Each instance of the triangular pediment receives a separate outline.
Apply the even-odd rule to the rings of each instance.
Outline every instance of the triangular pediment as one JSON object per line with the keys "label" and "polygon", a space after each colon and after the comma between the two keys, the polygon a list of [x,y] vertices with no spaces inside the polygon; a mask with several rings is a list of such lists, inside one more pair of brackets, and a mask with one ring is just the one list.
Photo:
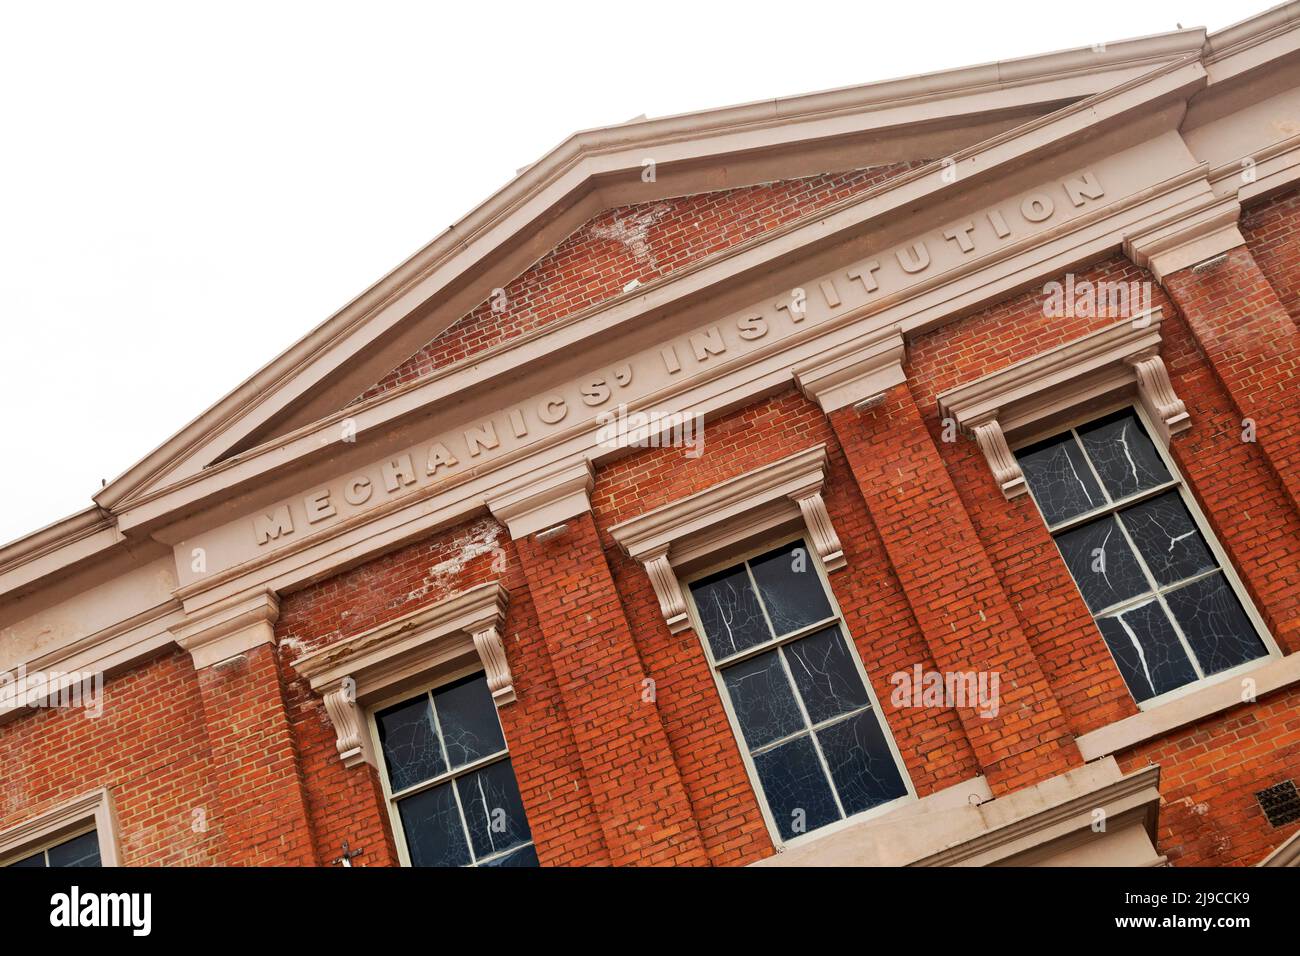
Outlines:
{"label": "triangular pediment", "polygon": [[924,164],[913,161],[669,198],[612,208],[590,219],[522,274],[496,291],[360,395],[359,402],[470,358],[491,347],[545,327],[579,311],[601,305],[745,241],[797,221]]}
{"label": "triangular pediment", "polygon": [[[573,135],[416,255],[309,334],[94,497],[99,507],[116,514],[203,479],[209,470],[276,443],[331,415],[517,336],[625,298],[630,278],[660,285],[712,258],[790,231],[791,224],[879,189],[927,161],[959,153],[1200,50],[1204,31],[1191,30],[1081,50],[659,120],[646,120]],[[598,250],[584,282],[555,282],[566,257]],[[506,312],[492,312],[494,289],[505,290]],[[729,225],[724,218],[749,202],[754,206]],[[672,230],[695,233],[685,240],[670,241]],[[656,157],[653,175],[646,176],[646,156]]]}

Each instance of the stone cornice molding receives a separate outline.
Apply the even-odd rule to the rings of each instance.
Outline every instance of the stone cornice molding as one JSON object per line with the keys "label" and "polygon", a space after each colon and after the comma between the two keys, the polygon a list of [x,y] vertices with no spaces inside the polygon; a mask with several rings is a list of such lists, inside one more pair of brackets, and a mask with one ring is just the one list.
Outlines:
{"label": "stone cornice molding", "polygon": [[[145,485],[197,456],[220,453],[276,417],[318,418],[302,408],[305,384],[340,376],[349,357],[383,365],[389,350],[369,347],[380,341],[415,337],[408,354],[475,305],[452,293],[457,286],[487,290],[509,279],[521,259],[555,244],[576,225],[573,215],[595,215],[608,205],[700,191],[710,182],[740,185],[821,171],[825,165],[803,172],[799,157],[821,144],[912,135],[910,131],[963,118],[1034,113],[1062,102],[1092,96],[1170,61],[1197,53],[1205,39],[1204,30],[1191,30],[1110,44],[1103,51],[1080,49],[847,88],[575,133],[402,265],[302,339],[99,494],[100,503],[110,509]],[[784,172],[770,167],[733,182],[737,170],[759,163],[760,156],[783,156]],[[641,163],[650,154],[662,166],[654,186],[641,182]],[[954,154],[950,133],[948,144],[930,143],[926,156]],[[702,182],[685,182],[677,168],[711,174]],[[634,196],[618,196],[617,182],[636,183]],[[433,314],[418,330],[408,328],[415,313]]]}
{"label": "stone cornice molding", "polygon": [[1300,831],[1290,837],[1258,864],[1262,867],[1293,867],[1300,868]]}
{"label": "stone cornice molding", "polygon": [[187,617],[184,623],[172,628],[171,632],[177,644],[191,654],[196,670],[231,658],[260,645],[274,643],[273,626],[279,615],[279,598],[274,591],[264,589],[248,595],[237,595]]}
{"label": "stone cornice molding", "polygon": [[1207,180],[1206,200],[1192,211],[1181,211],[1176,215],[1139,234],[1126,237],[1123,243],[1123,252],[1138,266],[1148,269],[1162,285],[1167,276],[1244,244],[1245,240],[1238,226],[1242,207],[1235,195],[1216,199],[1210,191]]}
{"label": "stone cornice molding", "polygon": [[484,667],[490,691],[498,707],[515,701],[515,691],[501,636],[510,596],[500,583],[490,581],[305,655],[291,663],[295,671],[309,682],[311,689],[323,696],[326,709],[336,731],[336,747],[346,767],[373,761],[362,705],[392,688],[427,672],[477,654]]}
{"label": "stone cornice molding", "polygon": [[903,364],[905,353],[905,340],[897,327],[891,327],[874,336],[841,346],[816,362],[806,364],[793,370],[795,381],[805,396],[819,405],[825,413],[873,399],[906,380]]}
{"label": "stone cornice molding", "polygon": [[[339,420],[355,417],[359,434],[381,433],[403,415],[473,389],[481,391],[505,387],[518,378],[523,352],[560,355],[566,350],[587,349],[645,321],[646,315],[681,309],[682,301],[738,276],[767,274],[803,255],[810,244],[827,244],[835,237],[859,236],[869,225],[910,215],[918,203],[943,201],[996,179],[1000,172],[1046,156],[1093,127],[1140,114],[1155,125],[1143,136],[1172,121],[1157,108],[1171,97],[1186,97],[1204,86],[1206,75],[1194,56],[1172,61],[1093,96],[952,153],[950,167],[933,164],[894,178],[841,204],[736,246],[621,297],[547,325],[534,336],[521,336],[432,375],[369,400],[340,410],[247,449],[235,457],[139,492],[112,504],[124,531],[150,524],[175,511],[179,503],[207,497],[229,483],[239,483],[303,455],[322,455],[339,443]],[[955,183],[941,175],[949,167],[956,173]]]}
{"label": "stone cornice molding", "polygon": [[[1160,766],[1151,764],[1051,807],[1013,821],[907,865],[922,867],[969,865],[985,865],[1010,858],[1072,832],[1089,831],[1095,822],[1095,810],[1103,810],[1108,829],[1117,829],[1127,818],[1139,818],[1154,846],[1158,832],[1157,822],[1161,797],[1159,791]],[[1058,778],[1047,782],[1049,786],[1058,783]]]}
{"label": "stone cornice molding", "polygon": [[1084,402],[1133,387],[1164,441],[1191,426],[1184,403],[1175,394],[1165,366],[1159,355],[1161,314],[1157,309],[1108,326],[947,391],[938,396],[939,413],[974,438],[984,454],[997,483],[1008,500],[1027,491],[1023,475],[1005,437]]}
{"label": "stone cornice molding", "polygon": [[609,532],[625,553],[645,566],[671,633],[690,627],[685,597],[672,565],[701,555],[719,544],[718,530],[734,536],[734,529],[758,530],[776,521],[803,518],[811,543],[829,572],[846,566],[842,545],[830,520],[822,495],[828,459],[825,444],[820,444],[612,526]]}
{"label": "stone cornice molding", "polygon": [[565,520],[591,510],[590,493],[594,486],[594,471],[587,460],[537,476],[531,476],[507,486],[499,493],[488,499],[487,503],[492,515],[508,527],[512,540],[516,540],[561,523]]}

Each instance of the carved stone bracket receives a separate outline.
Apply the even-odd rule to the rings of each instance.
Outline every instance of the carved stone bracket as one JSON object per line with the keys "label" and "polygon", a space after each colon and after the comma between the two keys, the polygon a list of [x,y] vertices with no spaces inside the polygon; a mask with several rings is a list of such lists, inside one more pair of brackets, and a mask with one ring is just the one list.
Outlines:
{"label": "carved stone bracket", "polygon": [[333,689],[325,691],[323,698],[327,713],[336,731],[336,748],[345,766],[351,768],[363,762],[374,762],[369,753],[369,743],[363,711],[356,701],[355,684],[350,677],[342,679]]}
{"label": "carved stone bracket", "polygon": [[624,551],[646,568],[670,631],[676,633],[690,626],[685,597],[674,567],[682,562],[703,557],[740,537],[801,520],[806,525],[809,542],[829,572],[846,566],[842,545],[831,522],[822,494],[827,462],[825,445],[818,445],[613,526],[609,531]]}
{"label": "carved stone bracket", "polygon": [[941,417],[956,424],[977,442],[1000,489],[1008,500],[1027,491],[1022,471],[1008,443],[1007,434],[1023,431],[1092,401],[1112,395],[1135,394],[1166,444],[1171,436],[1191,426],[1185,405],[1175,394],[1163,361],[1159,356],[1161,313],[1157,308],[1126,319],[942,393],[937,399]]}
{"label": "carved stone bracket", "polygon": [[468,590],[312,652],[294,661],[292,666],[322,698],[336,733],[336,747],[345,765],[351,767],[363,762],[375,763],[364,715],[364,706],[397,687],[410,684],[424,675],[453,669],[476,657],[483,666],[496,705],[501,706],[515,701],[513,681],[501,636],[509,593],[495,581]]}
{"label": "carved stone bracket", "polygon": [[1010,450],[1001,426],[995,418],[972,427],[973,436],[984,455],[997,482],[1004,495],[1008,500],[1026,492],[1027,488],[1023,473],[1017,460]]}
{"label": "carved stone bracket", "polygon": [[820,488],[795,493],[791,496],[797,503],[808,527],[814,548],[817,551],[828,571],[838,570],[846,565],[846,561],[841,543],[830,519]]}
{"label": "carved stone bracket", "polygon": [[1163,360],[1155,351],[1147,353],[1128,360],[1136,372],[1139,393],[1151,417],[1167,443],[1170,436],[1181,432],[1190,427],[1191,423],[1185,404],[1175,393]]}
{"label": "carved stone bracket", "polygon": [[689,624],[685,599],[679,582],[668,559],[669,546],[665,545],[645,555],[641,559],[648,573],[662,612],[671,632],[675,633],[686,628]]}

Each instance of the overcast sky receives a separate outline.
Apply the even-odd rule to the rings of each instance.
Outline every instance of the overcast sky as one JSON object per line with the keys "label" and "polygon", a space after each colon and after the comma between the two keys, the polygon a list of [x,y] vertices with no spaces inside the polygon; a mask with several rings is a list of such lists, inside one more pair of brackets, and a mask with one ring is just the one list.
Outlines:
{"label": "overcast sky", "polygon": [[764,3],[644,2],[575,4],[464,2],[67,3],[54,0],[0,6],[0,397],[6,423],[0,479],[0,543],[87,507],[102,478],[111,480],[568,135],[578,129],[848,85],[1195,26],[1217,30],[1265,8],[1232,0],[1091,0],[1086,4],[939,2]]}

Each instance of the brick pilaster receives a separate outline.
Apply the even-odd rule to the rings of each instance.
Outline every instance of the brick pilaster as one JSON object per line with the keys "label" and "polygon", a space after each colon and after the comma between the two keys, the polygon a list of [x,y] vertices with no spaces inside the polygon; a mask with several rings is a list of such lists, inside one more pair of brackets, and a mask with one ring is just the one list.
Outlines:
{"label": "brick pilaster", "polygon": [[205,812],[206,825],[220,831],[219,859],[223,864],[313,866],[319,863],[313,843],[304,781],[290,726],[275,649],[273,625],[279,610],[279,600],[273,592],[241,595],[200,611],[173,632],[178,643],[190,652],[196,670],[208,743],[211,749],[212,781],[220,805]]}
{"label": "brick pilaster", "polygon": [[214,782],[220,803],[217,819],[208,821],[221,829],[221,861],[226,864],[315,866],[318,862],[311,836],[304,782],[291,734],[273,646],[265,643],[249,650],[229,663],[199,669],[198,678],[212,760]]}
{"label": "brick pilaster", "polygon": [[646,678],[590,512],[567,520],[567,530],[556,539],[540,544],[531,534],[516,540],[520,559],[611,856],[614,864],[706,864],[707,859],[697,825],[655,704],[645,700]]}
{"label": "brick pilaster", "polygon": [[1246,434],[1245,418],[1254,422],[1254,436],[1269,465],[1285,488],[1293,506],[1300,510],[1300,329],[1284,307],[1246,245],[1239,245],[1227,251],[1225,260],[1198,271],[1188,268],[1163,276],[1162,284],[1183,315],[1194,337],[1243,420],[1242,431]]}
{"label": "brick pilaster", "polygon": [[881,536],[886,552],[941,673],[981,671],[1000,675],[1000,705],[996,717],[983,717],[975,706],[956,708],[975,755],[995,794],[1006,793],[1044,780],[1083,763],[1062,711],[1044,675],[905,383],[888,387],[882,403],[861,413],[848,406],[829,412],[830,419]]}

